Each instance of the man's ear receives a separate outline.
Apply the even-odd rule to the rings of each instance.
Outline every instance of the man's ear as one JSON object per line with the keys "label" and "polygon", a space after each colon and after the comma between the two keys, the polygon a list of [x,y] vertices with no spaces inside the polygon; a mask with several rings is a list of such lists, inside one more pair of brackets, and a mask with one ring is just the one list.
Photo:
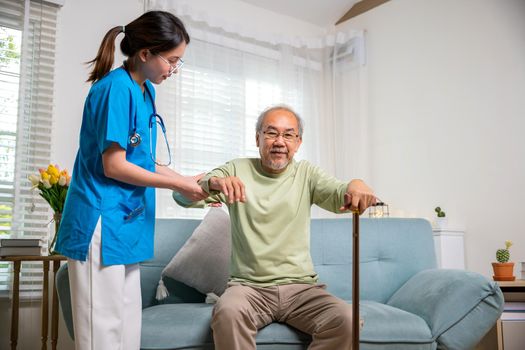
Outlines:
{"label": "man's ear", "polygon": [[259,147],[259,132],[256,132],[256,146]]}

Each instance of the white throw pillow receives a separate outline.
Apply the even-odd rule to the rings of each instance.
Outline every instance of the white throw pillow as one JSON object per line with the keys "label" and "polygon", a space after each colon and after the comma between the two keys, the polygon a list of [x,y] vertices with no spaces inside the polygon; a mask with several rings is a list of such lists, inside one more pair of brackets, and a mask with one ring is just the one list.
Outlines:
{"label": "white throw pillow", "polygon": [[225,291],[230,274],[229,269],[230,265],[231,247],[230,221],[228,213],[220,208],[211,208],[192,235],[186,242],[162,271],[156,298],[160,301],[169,295],[162,279],[164,275],[196,289],[204,294],[214,293],[219,296]]}

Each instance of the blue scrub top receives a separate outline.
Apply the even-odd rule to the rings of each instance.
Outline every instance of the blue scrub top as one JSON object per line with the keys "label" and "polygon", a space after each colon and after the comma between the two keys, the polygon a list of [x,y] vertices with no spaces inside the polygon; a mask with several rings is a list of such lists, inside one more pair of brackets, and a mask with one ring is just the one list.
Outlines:
{"label": "blue scrub top", "polygon": [[[154,87],[146,80],[147,87],[152,94],[143,93],[140,87],[122,67],[112,71],[92,86],[85,102],[80,137],[80,143],[64,208],[55,250],[70,258],[85,261],[93,233],[100,216],[102,227],[102,265],[130,264],[149,259],[153,256],[153,238],[155,215],[155,189],[128,184],[106,177],[103,170],[102,153],[113,143],[118,143],[126,152],[126,160],[150,171],[155,172],[155,165],[150,156],[150,142],[149,119],[153,112]],[[136,129],[143,141],[136,147],[131,146],[128,141],[136,121]],[[156,128],[152,127],[153,156],[156,152]]]}

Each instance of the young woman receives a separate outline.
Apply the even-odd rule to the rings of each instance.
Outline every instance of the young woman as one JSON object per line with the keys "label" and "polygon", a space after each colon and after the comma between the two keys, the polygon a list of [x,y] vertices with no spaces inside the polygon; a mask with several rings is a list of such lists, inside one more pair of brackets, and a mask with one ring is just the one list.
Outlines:
{"label": "young woman", "polygon": [[[153,11],[144,14],[127,25],[114,27],[107,32],[101,44],[96,58],[91,62],[94,66],[87,80],[93,83],[85,102],[80,137],[80,144],[64,209],[56,250],[68,257],[76,349],[119,350],[140,349],[141,317],[141,294],[138,262],[152,258],[155,213],[155,188],[164,188],[178,191],[192,200],[199,200],[208,196],[197,184],[198,177],[184,177],[166,167],[172,159],[162,162],[156,158],[157,129],[165,141],[165,131],[162,119],[155,111],[155,93],[152,83],[159,84],[181,68],[185,49],[190,40],[182,22],[169,12]],[[121,67],[111,70],[114,61],[115,39],[120,33],[124,34],[120,47],[127,59]]]}

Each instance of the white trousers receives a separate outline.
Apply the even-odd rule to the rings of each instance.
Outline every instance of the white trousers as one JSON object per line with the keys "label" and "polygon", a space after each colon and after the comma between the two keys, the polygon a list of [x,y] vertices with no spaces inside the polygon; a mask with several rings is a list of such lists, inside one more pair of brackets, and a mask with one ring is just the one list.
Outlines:
{"label": "white trousers", "polygon": [[131,350],[140,349],[141,320],[141,306],[140,273],[138,264],[102,266],[101,261],[101,222],[99,218],[91,243],[86,262],[72,259],[68,260],[75,342],[75,350]]}

